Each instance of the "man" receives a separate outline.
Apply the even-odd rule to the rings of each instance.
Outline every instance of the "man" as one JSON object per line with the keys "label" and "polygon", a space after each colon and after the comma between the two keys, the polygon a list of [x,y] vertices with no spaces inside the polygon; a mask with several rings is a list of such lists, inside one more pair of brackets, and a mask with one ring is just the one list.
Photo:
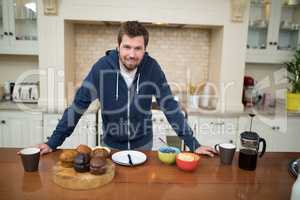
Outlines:
{"label": "man", "polygon": [[182,113],[177,102],[173,98],[170,88],[166,80],[164,73],[159,65],[146,51],[149,36],[147,31],[138,21],[129,21],[122,24],[118,36],[118,45],[117,50],[107,51],[105,56],[95,63],[82,85],[76,93],[73,104],[65,111],[63,116],[47,143],[38,145],[41,150],[41,154],[51,152],[63,143],[66,137],[70,136],[82,114],[88,107],[91,102],[97,98],[100,100],[103,125],[104,145],[116,149],[134,149],[151,150],[153,137],[152,129],[151,110],[152,96],[155,96],[158,104],[179,137],[184,140],[191,151],[200,154],[205,154],[213,157],[215,151],[212,147],[201,146],[197,140],[193,137],[192,131]]}

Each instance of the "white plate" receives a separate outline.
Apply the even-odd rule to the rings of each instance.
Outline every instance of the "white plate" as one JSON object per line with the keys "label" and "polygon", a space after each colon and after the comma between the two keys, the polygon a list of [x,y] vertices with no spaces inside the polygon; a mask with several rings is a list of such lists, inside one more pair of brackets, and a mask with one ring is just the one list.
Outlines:
{"label": "white plate", "polygon": [[124,151],[120,151],[113,154],[112,157],[113,162],[114,162],[121,165],[130,166],[128,155],[132,156],[131,157],[132,162],[133,166],[136,165],[142,164],[143,163],[147,160],[147,156],[143,153],[139,151],[130,150],[126,150]]}

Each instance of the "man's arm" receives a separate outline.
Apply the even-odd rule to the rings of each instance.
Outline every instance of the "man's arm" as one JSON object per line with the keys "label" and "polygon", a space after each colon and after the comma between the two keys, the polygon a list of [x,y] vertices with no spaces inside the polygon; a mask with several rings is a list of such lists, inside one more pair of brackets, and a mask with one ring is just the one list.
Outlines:
{"label": "man's arm", "polygon": [[46,153],[50,152],[55,149],[59,146],[64,142],[65,138],[71,135],[79,120],[90,104],[94,100],[98,97],[97,87],[99,89],[99,72],[95,64],[92,69],[87,76],[83,82],[81,86],[77,91],[73,101],[72,105],[65,110],[62,118],[59,122],[56,128],[53,133],[49,139],[46,143],[47,146],[43,145],[39,145],[41,148],[41,152],[43,155],[43,151]]}
{"label": "man's arm", "polygon": [[164,113],[168,121],[174,130],[181,139],[183,139],[191,151],[195,152],[195,153],[207,155],[213,157],[217,152],[211,147],[205,146],[201,146],[197,140],[193,135],[193,131],[188,124],[181,111],[177,101],[175,101],[170,89],[169,85],[162,70],[160,70],[158,78],[156,82],[158,89],[156,95],[156,99],[161,109]]}
{"label": "man's arm", "polygon": [[177,101],[175,101],[170,89],[170,88],[165,77],[165,75],[161,69],[159,67],[155,82],[158,87],[156,90],[156,99],[160,108],[164,113],[168,121],[174,130],[181,139],[183,139],[191,151],[194,151],[201,146],[197,140],[193,137],[193,133],[187,122],[187,121],[184,117],[183,113],[181,111]]}

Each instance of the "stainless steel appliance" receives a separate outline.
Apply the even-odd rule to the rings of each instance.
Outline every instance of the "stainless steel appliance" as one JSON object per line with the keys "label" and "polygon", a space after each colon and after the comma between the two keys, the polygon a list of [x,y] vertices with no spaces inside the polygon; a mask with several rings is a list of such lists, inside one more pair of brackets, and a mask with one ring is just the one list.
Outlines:
{"label": "stainless steel appliance", "polygon": [[288,167],[289,172],[295,177],[297,177],[299,174],[300,162],[300,158],[296,159],[295,159],[289,162]]}
{"label": "stainless steel appliance", "polygon": [[33,103],[37,103],[39,98],[39,86],[38,82],[21,82],[23,83],[18,83],[14,86],[13,95],[13,100],[14,102]]}

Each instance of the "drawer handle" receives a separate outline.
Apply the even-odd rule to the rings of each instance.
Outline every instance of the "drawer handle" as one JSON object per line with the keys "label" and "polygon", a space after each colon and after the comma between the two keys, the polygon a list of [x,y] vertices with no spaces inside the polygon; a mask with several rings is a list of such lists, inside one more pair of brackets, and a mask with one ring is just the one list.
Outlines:
{"label": "drawer handle", "polygon": [[212,122],[209,124],[219,126],[225,125],[225,122],[215,122],[217,123]]}
{"label": "drawer handle", "polygon": [[1,120],[2,125],[3,124],[6,124],[6,121],[5,120]]}

